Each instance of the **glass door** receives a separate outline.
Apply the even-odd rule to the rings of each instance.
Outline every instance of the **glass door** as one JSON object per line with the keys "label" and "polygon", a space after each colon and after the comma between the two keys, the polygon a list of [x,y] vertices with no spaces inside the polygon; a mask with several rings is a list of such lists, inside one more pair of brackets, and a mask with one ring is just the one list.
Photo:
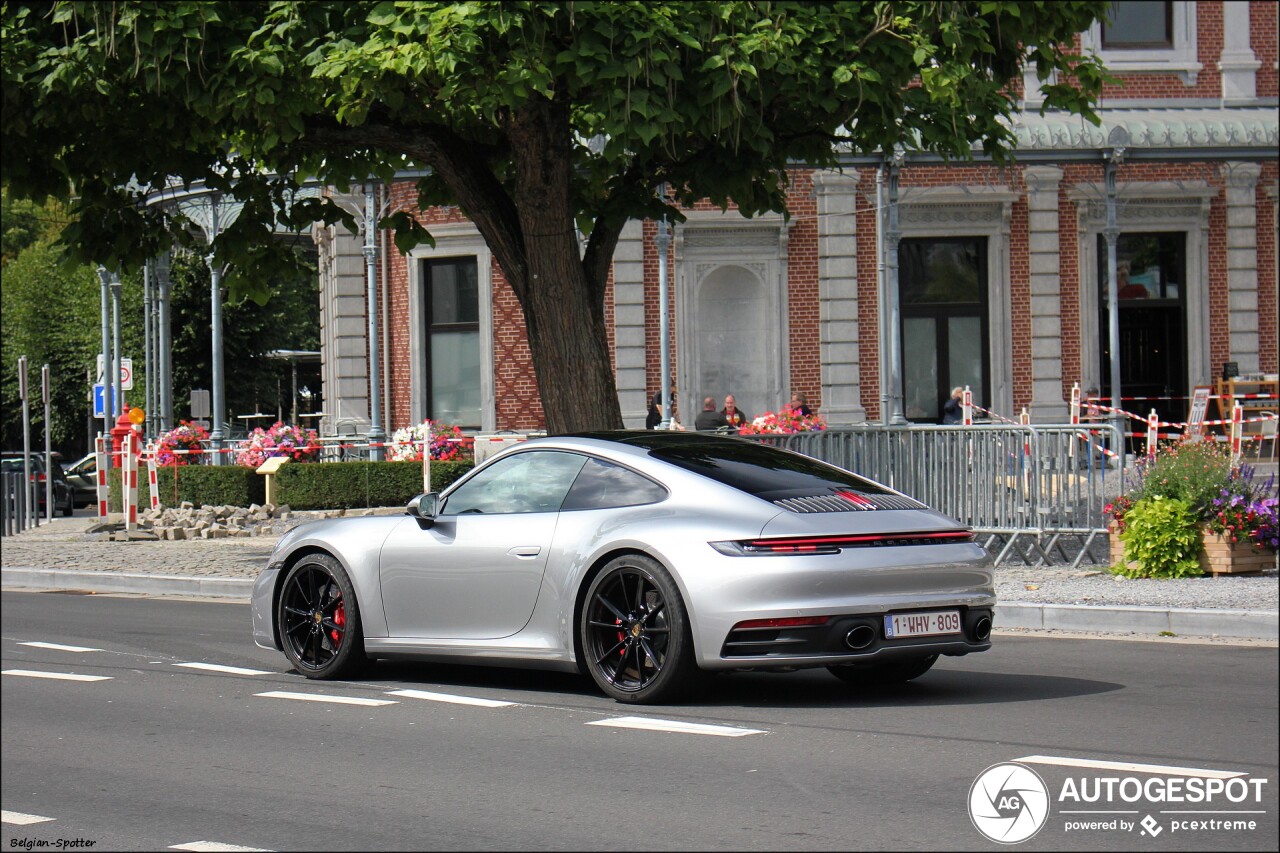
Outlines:
{"label": "glass door", "polygon": [[986,282],[987,275],[986,238],[904,238],[899,245],[899,289],[901,302],[905,417],[915,423],[940,423],[944,405],[953,387],[970,387],[975,403],[989,407],[988,390],[990,382]]}

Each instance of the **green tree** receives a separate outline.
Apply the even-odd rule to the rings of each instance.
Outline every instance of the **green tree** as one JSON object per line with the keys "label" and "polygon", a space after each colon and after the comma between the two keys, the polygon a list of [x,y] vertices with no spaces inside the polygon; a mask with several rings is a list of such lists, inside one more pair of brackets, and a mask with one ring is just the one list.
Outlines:
{"label": "green tree", "polygon": [[[375,174],[387,180],[402,165],[428,168],[418,184],[419,204],[455,203],[477,224],[523,308],[538,386],[552,432],[622,426],[607,346],[604,300],[612,252],[628,219],[680,215],[679,207],[703,198],[750,215],[784,209],[788,164],[835,165],[837,148],[861,152],[919,149],[967,159],[976,144],[999,160],[1009,154],[1013,88],[1025,60],[1063,81],[1046,87],[1046,107],[1090,113],[1103,77],[1098,62],[1069,56],[1073,37],[1103,13],[1107,2],[537,2],[175,2],[5,4],[2,36],[5,176],[26,194],[64,194],[74,184],[80,216],[64,236],[84,256],[110,265],[133,264],[161,249],[163,228],[189,242],[190,232],[159,209],[139,207],[140,187],[161,187],[174,175],[232,191],[247,207],[216,247],[243,274],[228,285],[261,294],[260,270],[280,263],[265,240],[272,217],[294,226],[351,219],[322,199],[285,206],[297,181],[313,177],[342,188]],[[403,212],[388,220],[402,249],[426,237],[414,218]]]}

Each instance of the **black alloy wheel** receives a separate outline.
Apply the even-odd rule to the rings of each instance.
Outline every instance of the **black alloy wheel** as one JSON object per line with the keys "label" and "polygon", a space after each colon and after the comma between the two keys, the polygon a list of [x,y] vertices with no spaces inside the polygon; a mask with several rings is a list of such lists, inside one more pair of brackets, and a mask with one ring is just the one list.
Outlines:
{"label": "black alloy wheel", "polygon": [[591,583],[580,617],[580,641],[586,667],[599,687],[607,694],[620,702],[649,703],[672,701],[686,693],[697,673],[690,624],[676,584],[662,564],[642,554],[620,556],[607,564]]}
{"label": "black alloy wheel", "polygon": [[831,673],[847,683],[857,686],[871,686],[901,684],[925,674],[938,659],[938,654],[932,654],[924,657],[895,662],[861,665],[839,665],[826,667]]}
{"label": "black alloy wheel", "polygon": [[365,657],[359,611],[352,585],[345,571],[336,559],[326,554],[312,554],[304,557],[288,571],[279,597],[277,622],[285,654],[301,674],[314,679],[332,679],[354,672],[364,663]]}

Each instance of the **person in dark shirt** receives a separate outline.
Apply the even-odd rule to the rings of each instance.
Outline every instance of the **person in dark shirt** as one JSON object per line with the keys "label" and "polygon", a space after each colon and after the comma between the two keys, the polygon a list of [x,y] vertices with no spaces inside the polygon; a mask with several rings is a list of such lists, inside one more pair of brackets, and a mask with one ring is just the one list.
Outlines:
{"label": "person in dark shirt", "polygon": [[[657,429],[660,425],[663,419],[663,395],[661,391],[657,391],[652,396],[646,418],[646,429]],[[670,395],[674,404],[676,398],[676,386],[674,381],[671,386]],[[673,406],[673,419],[674,417],[674,405]]]}
{"label": "person in dark shirt", "polygon": [[952,389],[951,395],[944,405],[943,410],[942,425],[958,425],[963,423],[963,406],[962,402],[963,394],[963,390],[960,386]]}
{"label": "person in dark shirt", "polygon": [[710,431],[729,426],[728,422],[724,415],[714,409],[714,397],[708,396],[704,398],[702,410],[695,419],[695,429],[699,431]]}
{"label": "person in dark shirt", "polygon": [[730,394],[725,397],[725,407],[720,412],[724,417],[728,426],[737,429],[749,423],[751,419],[747,414],[736,407],[736,401],[734,396]]}
{"label": "person in dark shirt", "polygon": [[793,412],[802,417],[806,417],[812,415],[812,409],[808,406],[806,395],[800,392],[793,392],[791,399],[785,408],[785,410]]}

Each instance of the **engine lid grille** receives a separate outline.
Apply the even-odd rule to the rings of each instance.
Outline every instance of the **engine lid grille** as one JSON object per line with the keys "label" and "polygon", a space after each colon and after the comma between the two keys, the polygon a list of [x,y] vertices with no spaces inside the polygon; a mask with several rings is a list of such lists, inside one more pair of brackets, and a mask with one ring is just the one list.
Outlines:
{"label": "engine lid grille", "polygon": [[865,495],[849,491],[842,491],[832,494],[805,496],[781,499],[773,501],[775,505],[787,510],[800,513],[820,513],[879,510],[911,510],[925,508],[924,504],[903,496],[887,494]]}

